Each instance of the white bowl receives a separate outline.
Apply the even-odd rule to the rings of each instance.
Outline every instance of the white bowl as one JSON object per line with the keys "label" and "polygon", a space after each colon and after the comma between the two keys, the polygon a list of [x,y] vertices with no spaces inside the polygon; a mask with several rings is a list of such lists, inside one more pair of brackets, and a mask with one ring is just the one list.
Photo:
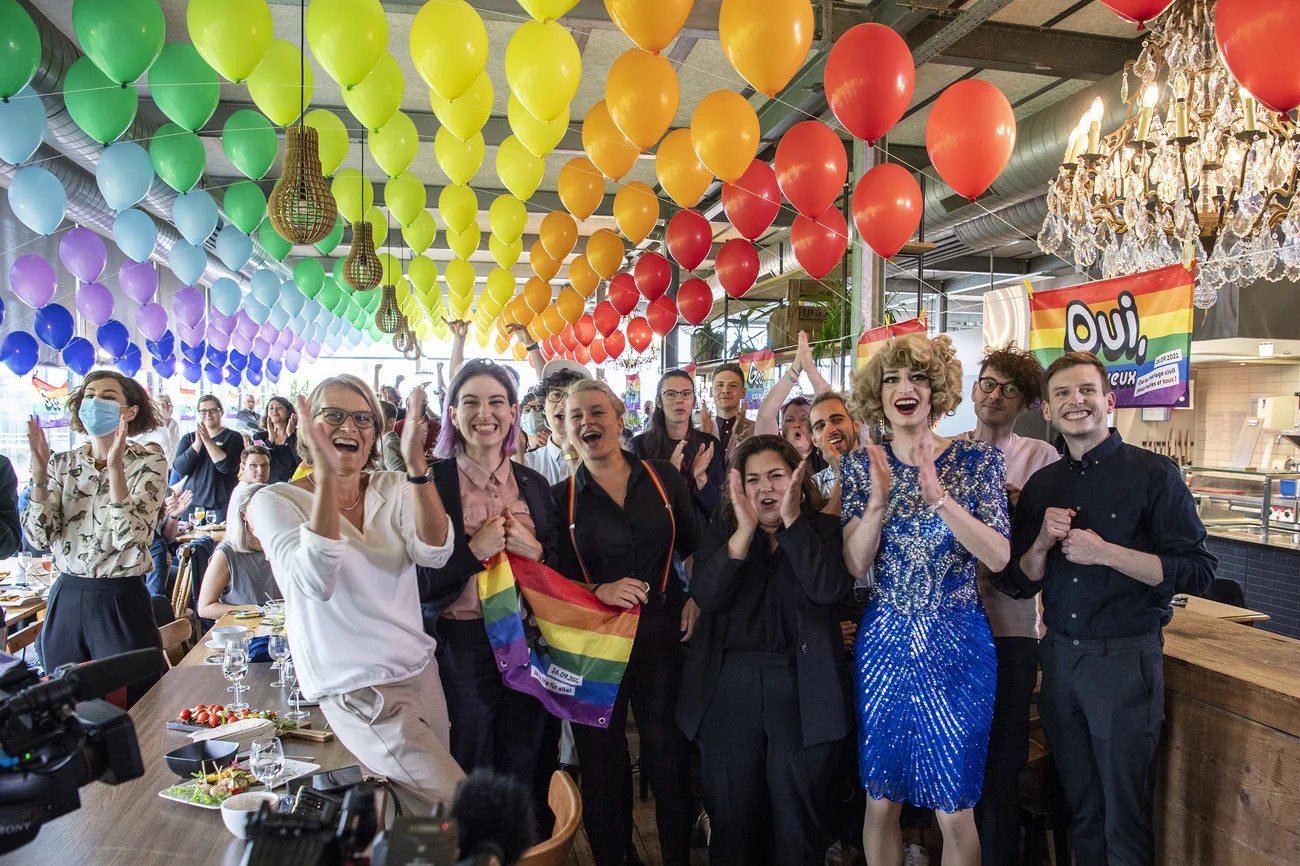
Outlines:
{"label": "white bowl", "polygon": [[211,638],[212,642],[223,646],[228,642],[232,640],[244,640],[249,634],[249,629],[243,626],[216,626],[211,631]]}
{"label": "white bowl", "polygon": [[250,816],[256,813],[262,803],[275,804],[279,799],[278,795],[268,792],[246,792],[231,797],[222,802],[220,810],[226,827],[236,837],[242,840],[247,838],[247,821]]}

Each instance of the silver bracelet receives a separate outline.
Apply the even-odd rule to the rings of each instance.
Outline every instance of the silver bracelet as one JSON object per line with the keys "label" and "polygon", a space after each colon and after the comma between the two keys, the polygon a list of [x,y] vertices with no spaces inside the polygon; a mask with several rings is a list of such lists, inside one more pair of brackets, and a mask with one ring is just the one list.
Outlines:
{"label": "silver bracelet", "polygon": [[932,514],[936,514],[941,507],[945,504],[948,499],[948,494],[946,490],[938,501],[929,507],[929,509]]}

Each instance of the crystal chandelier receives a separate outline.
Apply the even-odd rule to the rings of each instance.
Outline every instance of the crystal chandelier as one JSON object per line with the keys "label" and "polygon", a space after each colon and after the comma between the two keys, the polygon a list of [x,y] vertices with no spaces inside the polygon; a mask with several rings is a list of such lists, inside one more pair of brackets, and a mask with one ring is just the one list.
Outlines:
{"label": "crystal chandelier", "polygon": [[621,368],[625,373],[635,373],[644,367],[656,363],[660,354],[660,349],[657,344],[653,344],[643,352],[637,352],[629,344],[623,353],[616,359],[611,359],[605,363]]}
{"label": "crystal chandelier", "polygon": [[1204,308],[1213,305],[1221,288],[1260,280],[1300,279],[1300,196],[1294,196],[1297,160],[1297,127],[1290,117],[1269,111],[1240,87],[1222,61],[1214,37],[1214,0],[1178,0],[1151,30],[1136,61],[1125,66],[1121,96],[1128,108],[1126,120],[1112,135],[1100,135],[1103,106],[1097,99],[1073,132],[1062,164],[1047,193],[1048,214],[1038,237],[1039,247],[1087,269],[1099,263],[1104,278],[1126,275],[1194,259],[1197,264],[1196,305]]}

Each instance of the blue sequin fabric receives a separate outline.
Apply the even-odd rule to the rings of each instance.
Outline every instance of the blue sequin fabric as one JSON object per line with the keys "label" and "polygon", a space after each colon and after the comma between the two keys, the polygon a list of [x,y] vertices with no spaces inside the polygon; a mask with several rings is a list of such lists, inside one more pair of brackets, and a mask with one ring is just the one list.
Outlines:
{"label": "blue sequin fabric", "polygon": [[[991,632],[979,598],[975,557],[964,548],[939,516],[932,513],[922,497],[917,468],[899,461],[886,443],[892,477],[875,567],[875,584],[858,633],[855,655],[855,701],[859,722],[859,767],[862,784],[871,796],[950,812],[973,807],[980,798],[996,684],[996,659]],[[981,442],[954,440],[936,460],[937,475],[949,497],[1004,535],[1009,535],[1004,461],[1001,452]],[[871,490],[867,452],[847,454],[841,465],[844,522],[863,515]]]}

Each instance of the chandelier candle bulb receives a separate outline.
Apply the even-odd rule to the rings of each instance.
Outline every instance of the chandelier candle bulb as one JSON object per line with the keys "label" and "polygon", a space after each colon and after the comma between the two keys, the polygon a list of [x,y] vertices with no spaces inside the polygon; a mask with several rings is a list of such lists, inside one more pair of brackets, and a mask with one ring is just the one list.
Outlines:
{"label": "chandelier candle bulb", "polygon": [[1243,110],[1244,130],[1247,132],[1253,133],[1257,131],[1256,111],[1256,101],[1246,89],[1245,87],[1240,87],[1240,94],[1242,101]]}
{"label": "chandelier candle bulb", "polygon": [[1149,85],[1144,92],[1141,109],[1139,116],[1135,140],[1141,142],[1146,142],[1148,138],[1154,107],[1158,99],[1158,88],[1154,85]]}
{"label": "chandelier candle bulb", "polygon": [[1183,99],[1178,99],[1175,104],[1175,135],[1176,139],[1183,139],[1188,137],[1188,113],[1186,101]]}
{"label": "chandelier candle bulb", "polygon": [[1089,111],[1088,140],[1088,154],[1099,154],[1100,146],[1100,124],[1104,111],[1104,107],[1100,98],[1096,98]]}

